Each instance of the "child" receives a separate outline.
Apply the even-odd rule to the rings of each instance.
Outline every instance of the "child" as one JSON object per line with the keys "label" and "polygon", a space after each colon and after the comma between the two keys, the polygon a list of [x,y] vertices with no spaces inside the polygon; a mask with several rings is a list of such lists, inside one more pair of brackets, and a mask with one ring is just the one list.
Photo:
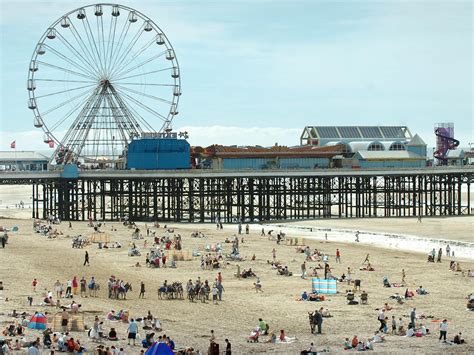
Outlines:
{"label": "child", "polygon": [[397,324],[395,316],[392,316],[392,334],[396,334],[397,330]]}
{"label": "child", "polygon": [[34,280],[32,282],[33,292],[36,292],[36,287],[38,283],[36,278],[34,278]]}

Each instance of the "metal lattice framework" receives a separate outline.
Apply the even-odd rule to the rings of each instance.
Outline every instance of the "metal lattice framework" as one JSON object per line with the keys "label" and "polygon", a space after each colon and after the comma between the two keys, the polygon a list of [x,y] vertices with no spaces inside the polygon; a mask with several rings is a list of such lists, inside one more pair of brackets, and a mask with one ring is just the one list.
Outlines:
{"label": "metal lattice framework", "polygon": [[444,169],[434,169],[370,171],[274,172],[228,172],[216,173],[204,171],[186,172],[159,172],[146,174],[138,172],[94,173],[83,173],[76,179],[61,178],[59,173],[21,174],[9,174],[0,179],[1,184],[33,184],[33,218],[44,218],[52,215],[64,220],[119,220],[126,217],[132,220],[154,221],[213,222],[219,218],[222,222],[293,220],[324,218],[403,217],[418,216],[457,216],[473,214],[471,187],[474,182],[474,168]]}
{"label": "metal lattice framework", "polygon": [[57,145],[53,158],[57,163],[76,162],[81,158],[86,162],[113,162],[119,160],[129,141],[145,132],[163,131],[169,128],[173,118],[178,112],[178,103],[181,93],[180,70],[173,47],[164,33],[151,19],[138,11],[128,7],[114,4],[98,4],[78,8],[64,15],[51,24],[37,43],[30,62],[27,86],[29,94],[28,107],[35,113],[34,126],[44,130],[44,142],[52,146]]}

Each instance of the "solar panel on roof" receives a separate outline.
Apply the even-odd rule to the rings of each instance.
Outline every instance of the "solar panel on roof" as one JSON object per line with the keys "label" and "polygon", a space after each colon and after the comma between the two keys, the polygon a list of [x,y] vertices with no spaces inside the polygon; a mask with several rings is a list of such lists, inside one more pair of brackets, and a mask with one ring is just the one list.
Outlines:
{"label": "solar panel on roof", "polygon": [[338,127],[339,132],[342,138],[361,138],[360,134],[356,127]]}
{"label": "solar panel on roof", "polygon": [[382,138],[382,134],[380,132],[379,127],[372,127],[368,126],[366,127],[359,127],[360,130],[363,138]]}
{"label": "solar panel on roof", "polygon": [[339,135],[335,127],[317,127],[317,128],[320,138],[339,138]]}
{"label": "solar panel on roof", "polygon": [[386,138],[405,138],[404,133],[402,129],[402,127],[380,127],[381,130],[385,137]]}

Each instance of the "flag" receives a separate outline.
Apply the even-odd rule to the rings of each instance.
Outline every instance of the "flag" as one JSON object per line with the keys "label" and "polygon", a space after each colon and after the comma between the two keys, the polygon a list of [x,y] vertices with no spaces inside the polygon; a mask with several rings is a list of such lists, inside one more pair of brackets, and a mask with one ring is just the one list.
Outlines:
{"label": "flag", "polygon": [[10,148],[12,149],[15,149],[16,147],[16,141],[14,141],[10,144]]}
{"label": "flag", "polygon": [[48,142],[49,148],[54,148],[54,142],[55,141],[51,140]]}

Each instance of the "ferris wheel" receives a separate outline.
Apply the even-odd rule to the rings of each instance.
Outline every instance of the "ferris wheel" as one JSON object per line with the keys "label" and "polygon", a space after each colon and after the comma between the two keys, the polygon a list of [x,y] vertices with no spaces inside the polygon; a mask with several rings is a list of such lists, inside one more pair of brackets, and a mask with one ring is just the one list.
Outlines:
{"label": "ferris wheel", "polygon": [[121,159],[125,148],[132,139],[140,137],[144,132],[161,132],[171,128],[171,121],[178,113],[178,104],[181,93],[180,70],[173,47],[164,33],[151,19],[134,9],[116,4],[97,4],[78,8],[62,16],[49,27],[41,37],[34,50],[29,67],[27,86],[29,95],[28,106],[34,113],[34,126],[44,130],[44,142],[57,147],[52,158],[58,164],[81,161],[90,162],[115,162]]}

